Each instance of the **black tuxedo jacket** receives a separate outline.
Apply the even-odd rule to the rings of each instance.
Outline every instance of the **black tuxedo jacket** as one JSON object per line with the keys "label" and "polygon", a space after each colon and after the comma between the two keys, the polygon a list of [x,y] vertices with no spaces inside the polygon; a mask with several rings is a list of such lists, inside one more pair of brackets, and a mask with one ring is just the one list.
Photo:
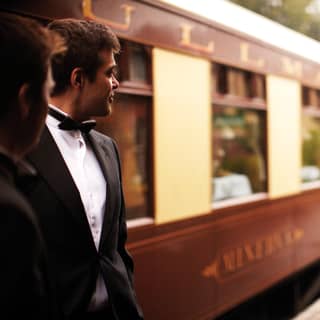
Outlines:
{"label": "black tuxedo jacket", "polygon": [[40,178],[37,184],[25,192],[38,215],[46,244],[48,248],[50,266],[54,274],[57,293],[60,302],[66,319],[76,318],[85,312],[95,289],[97,274],[101,272],[106,285],[115,318],[121,320],[137,320],[143,319],[141,311],[137,303],[133,285],[133,262],[125,247],[127,235],[125,217],[125,207],[121,183],[120,167],[118,153],[114,143],[110,138],[95,131],[89,133],[88,138],[99,162],[107,183],[106,207],[101,234],[99,249],[97,252],[83,205],[77,188],[68,170],[61,154],[49,131],[46,126],[39,145],[27,158],[37,170]]}
{"label": "black tuxedo jacket", "polygon": [[1,254],[0,275],[0,318],[4,320],[23,319],[32,319],[36,320],[57,319],[50,289],[44,244],[36,217],[31,207],[23,195],[17,190],[16,183],[16,168],[12,162],[4,156],[0,154],[0,250]]}

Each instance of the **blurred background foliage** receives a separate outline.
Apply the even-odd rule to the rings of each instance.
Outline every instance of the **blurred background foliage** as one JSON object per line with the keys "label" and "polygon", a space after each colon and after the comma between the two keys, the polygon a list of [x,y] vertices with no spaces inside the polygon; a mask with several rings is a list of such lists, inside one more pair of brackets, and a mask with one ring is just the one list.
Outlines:
{"label": "blurred background foliage", "polygon": [[271,19],[283,25],[306,35],[316,40],[320,41],[320,0],[229,0],[229,1],[239,5]]}
{"label": "blurred background foliage", "polygon": [[316,166],[320,169],[320,130],[311,130],[309,133],[309,138],[304,140],[302,148],[303,148],[303,164],[304,166],[308,165],[312,165]]}

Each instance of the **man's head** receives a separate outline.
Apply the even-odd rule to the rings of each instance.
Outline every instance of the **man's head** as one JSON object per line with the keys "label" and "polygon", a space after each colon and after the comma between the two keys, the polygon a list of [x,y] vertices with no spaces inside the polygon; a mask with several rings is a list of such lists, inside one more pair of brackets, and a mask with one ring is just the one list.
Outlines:
{"label": "man's head", "polygon": [[[48,87],[47,82],[51,55],[54,53],[58,46],[56,35],[41,26],[37,22],[11,14],[0,12],[0,63],[1,77],[0,84],[1,90],[0,97],[1,101],[0,112],[0,127],[2,136],[14,125],[16,131],[14,137],[11,131],[9,136],[15,139],[13,149],[21,155],[28,151],[37,141],[44,124],[45,117],[47,112],[47,95]],[[4,136],[1,141],[2,145],[6,143]]]}
{"label": "man's head", "polygon": [[[114,75],[114,69],[116,65],[114,59],[114,55],[120,51],[120,45],[118,40],[114,33],[106,26],[96,22],[71,19],[64,19],[54,21],[48,25],[49,30],[53,30],[61,36],[67,44],[68,48],[65,54],[54,58],[52,64],[52,70],[55,86],[52,92],[52,99],[63,96],[68,98],[72,104],[76,103],[76,110],[64,110],[70,112],[72,117],[80,119],[84,119],[93,116],[100,116],[107,115],[110,111],[110,105],[113,99],[114,91],[119,85]],[[72,92],[72,94],[65,94]]]}

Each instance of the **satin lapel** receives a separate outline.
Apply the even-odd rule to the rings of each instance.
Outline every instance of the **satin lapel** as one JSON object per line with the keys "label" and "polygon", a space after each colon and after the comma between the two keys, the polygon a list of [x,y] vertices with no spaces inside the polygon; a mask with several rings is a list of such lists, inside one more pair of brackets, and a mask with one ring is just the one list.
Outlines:
{"label": "satin lapel", "polygon": [[75,220],[82,224],[85,228],[90,229],[86,216],[79,192],[68,170],[64,160],[56,144],[47,127],[45,127],[38,147],[27,157],[29,160],[35,167],[39,173],[47,182],[50,187],[57,195],[69,212],[74,216]]}
{"label": "satin lapel", "polygon": [[113,147],[111,143],[107,146],[104,140],[100,137],[93,131],[88,135],[88,139],[98,160],[103,173],[106,180],[107,187],[106,202],[106,206],[101,235],[100,243],[99,247],[101,248],[102,244],[107,240],[108,236],[110,236],[111,229],[115,215],[115,211],[116,189],[119,184],[118,169],[116,166],[117,164],[112,151],[109,147]]}

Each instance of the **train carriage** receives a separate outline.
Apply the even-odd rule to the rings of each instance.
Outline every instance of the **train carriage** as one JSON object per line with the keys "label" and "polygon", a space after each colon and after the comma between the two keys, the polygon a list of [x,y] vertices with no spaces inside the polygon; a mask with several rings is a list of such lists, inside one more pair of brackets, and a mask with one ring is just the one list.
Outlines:
{"label": "train carriage", "polygon": [[[226,313],[232,309],[234,319],[258,319],[263,314],[271,319],[283,319],[293,315],[316,297],[320,290],[317,281],[320,254],[320,238],[318,230],[320,223],[320,52],[320,43],[226,1],[132,0],[90,0],[65,2],[48,0],[47,6],[31,1],[23,3],[6,1],[1,5],[4,9],[36,17],[44,21],[69,16],[96,20],[109,25],[121,39],[122,53],[118,59],[120,85],[113,115],[106,119],[98,119],[98,130],[115,138],[120,148],[129,233],[128,247],[135,261],[135,282],[138,296],[147,320],[199,320],[232,317]],[[276,311],[275,304],[280,298],[283,306]],[[246,301],[250,301],[250,308],[243,307]]]}

